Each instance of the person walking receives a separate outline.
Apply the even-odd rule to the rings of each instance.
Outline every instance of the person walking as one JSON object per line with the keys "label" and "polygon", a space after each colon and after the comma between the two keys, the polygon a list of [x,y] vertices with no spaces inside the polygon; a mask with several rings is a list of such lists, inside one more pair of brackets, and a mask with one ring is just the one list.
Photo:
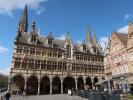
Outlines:
{"label": "person walking", "polygon": [[11,95],[10,92],[7,92],[5,95],[6,100],[10,100]]}
{"label": "person walking", "polygon": [[23,91],[23,96],[26,96],[26,90]]}

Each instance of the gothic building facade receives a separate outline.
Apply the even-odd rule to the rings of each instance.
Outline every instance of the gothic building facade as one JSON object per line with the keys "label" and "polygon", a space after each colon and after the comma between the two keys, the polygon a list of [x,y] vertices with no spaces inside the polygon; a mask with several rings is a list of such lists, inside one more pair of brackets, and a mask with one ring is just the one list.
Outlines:
{"label": "gothic building facade", "polygon": [[37,28],[35,21],[32,22],[30,31],[28,31],[28,15],[27,6],[26,6],[22,17],[19,22],[19,24],[16,39],[15,37],[12,65],[10,75],[9,87],[12,92],[21,91],[27,89],[29,90],[29,94],[48,94],[61,93],[65,93],[67,89],[71,89],[76,90],[84,89],[85,86],[91,88],[93,88],[98,81],[102,78],[104,77],[103,55],[101,48],[99,44],[96,39],[96,34],[92,39],[91,33],[88,29],[86,37],[86,41],[80,44],[75,44],[72,40],[69,34],[67,35],[65,40],[61,40],[54,38],[53,34],[51,32],[46,36],[41,35]]}

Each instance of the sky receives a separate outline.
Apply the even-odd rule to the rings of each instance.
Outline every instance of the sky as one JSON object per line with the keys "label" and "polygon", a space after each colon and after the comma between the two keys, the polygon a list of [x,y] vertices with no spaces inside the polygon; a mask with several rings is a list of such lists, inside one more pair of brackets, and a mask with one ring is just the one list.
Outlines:
{"label": "sky", "polygon": [[128,29],[128,22],[133,20],[133,0],[0,0],[0,72],[7,74],[9,73],[12,63],[13,50],[14,46],[14,42],[18,27],[18,22],[21,16],[22,16],[23,10],[26,4],[28,5],[29,21],[29,30],[30,32],[30,27],[32,20],[35,20],[37,24],[37,27],[40,28],[41,34],[45,36],[50,32],[53,32],[53,35],[57,38],[64,39],[66,35],[67,32],[70,32],[71,37],[73,41],[79,43],[85,40],[86,38],[86,34],[87,26],[89,25],[92,32],[95,32],[97,36],[97,40],[100,42],[104,49],[104,45],[112,31],[116,31],[120,32],[127,33]]}

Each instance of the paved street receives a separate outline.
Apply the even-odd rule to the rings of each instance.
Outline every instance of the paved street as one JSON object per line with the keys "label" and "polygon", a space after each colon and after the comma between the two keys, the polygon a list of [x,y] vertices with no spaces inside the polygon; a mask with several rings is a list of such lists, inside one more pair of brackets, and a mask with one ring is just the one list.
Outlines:
{"label": "paved street", "polygon": [[71,96],[63,94],[64,95],[49,95],[35,96],[29,96],[25,97],[19,96],[21,97],[16,96],[12,96],[11,100],[87,100],[87,99],[76,96]]}

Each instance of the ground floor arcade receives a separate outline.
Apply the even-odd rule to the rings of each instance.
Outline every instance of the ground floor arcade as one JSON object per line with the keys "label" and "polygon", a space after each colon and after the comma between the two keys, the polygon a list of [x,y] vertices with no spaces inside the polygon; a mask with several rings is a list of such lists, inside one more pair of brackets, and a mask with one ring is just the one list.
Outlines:
{"label": "ground floor arcade", "polygon": [[31,75],[27,77],[23,76],[25,75],[19,74],[17,74],[11,77],[11,79],[10,88],[13,93],[14,91],[14,93],[18,91],[23,92],[25,90],[27,90],[29,94],[60,94],[67,93],[67,90],[70,89],[75,91],[78,90],[84,89],[85,87],[89,88],[93,88],[96,82],[97,83],[99,79],[99,77],[96,77],[96,76],[92,78],[93,77],[85,76],[70,76],[72,75],[62,76],[56,75],[52,77],[50,76],[52,75],[45,75],[39,78],[35,75]]}

